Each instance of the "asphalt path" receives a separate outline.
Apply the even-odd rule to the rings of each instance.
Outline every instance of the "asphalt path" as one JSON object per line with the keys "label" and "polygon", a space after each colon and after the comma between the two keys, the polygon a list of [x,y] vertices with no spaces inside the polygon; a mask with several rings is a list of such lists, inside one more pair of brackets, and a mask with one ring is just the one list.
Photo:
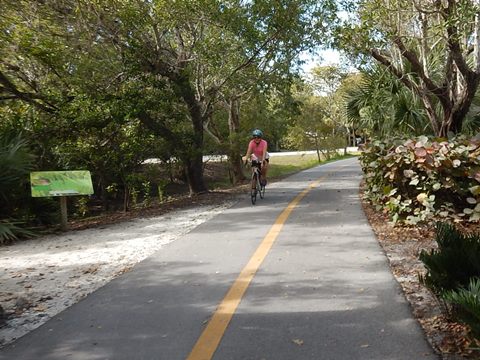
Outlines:
{"label": "asphalt path", "polygon": [[36,329],[0,351],[0,359],[146,360],[206,359],[227,360],[301,360],[305,359],[334,360],[409,360],[438,358],[427,342],[387,264],[387,260],[364,216],[358,195],[361,172],[357,159],[348,159],[313,168],[268,185],[265,198],[252,207],[248,193],[228,210],[199,226],[182,238],[168,245],[149,258]]}

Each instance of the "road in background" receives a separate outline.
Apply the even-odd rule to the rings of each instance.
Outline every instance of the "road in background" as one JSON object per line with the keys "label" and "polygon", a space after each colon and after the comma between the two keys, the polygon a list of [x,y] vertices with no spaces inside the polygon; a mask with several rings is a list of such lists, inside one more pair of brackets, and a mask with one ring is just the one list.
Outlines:
{"label": "road in background", "polygon": [[[316,154],[318,153],[314,150],[309,150],[307,151],[293,151],[273,152],[269,152],[270,156],[274,157],[283,156],[300,156]],[[228,161],[228,156],[226,155],[203,155],[203,162],[211,161],[215,162]],[[156,163],[162,163],[162,160],[155,158],[144,160],[143,164]],[[358,147],[347,147],[346,150],[348,154],[358,153]],[[338,154],[342,155],[345,153],[345,149],[338,149],[337,152]]]}

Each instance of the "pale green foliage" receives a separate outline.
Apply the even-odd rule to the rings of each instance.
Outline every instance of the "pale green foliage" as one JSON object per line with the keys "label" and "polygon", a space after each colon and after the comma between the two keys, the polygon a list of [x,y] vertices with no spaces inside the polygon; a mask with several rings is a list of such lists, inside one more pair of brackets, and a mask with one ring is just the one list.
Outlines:
{"label": "pale green foliage", "polygon": [[11,241],[18,239],[20,237],[31,237],[35,236],[35,233],[23,227],[24,223],[23,222],[19,222],[8,220],[0,220],[0,244],[4,244]]}
{"label": "pale green foliage", "polygon": [[327,111],[326,107],[327,105],[324,98],[313,96],[303,98],[301,109],[301,113],[295,120],[295,124],[290,131],[294,137],[294,139],[297,138],[297,146],[304,149],[315,148],[315,141],[322,137],[327,136],[332,133],[332,126],[327,123]]}
{"label": "pale green foliage", "polygon": [[75,206],[77,215],[83,217],[87,215],[89,211],[88,204],[88,197],[86,196],[82,196],[77,199],[76,198]]}
{"label": "pale green foliage", "polygon": [[299,114],[294,117],[284,141],[287,146],[292,149],[309,150],[317,150],[318,154],[322,153],[324,158],[330,158],[337,149],[345,147],[347,134],[355,132],[342,110],[344,105],[344,94],[346,83],[346,79],[350,80],[349,74],[340,68],[333,66],[317,66],[312,71],[311,80],[296,88],[295,97],[299,105]]}

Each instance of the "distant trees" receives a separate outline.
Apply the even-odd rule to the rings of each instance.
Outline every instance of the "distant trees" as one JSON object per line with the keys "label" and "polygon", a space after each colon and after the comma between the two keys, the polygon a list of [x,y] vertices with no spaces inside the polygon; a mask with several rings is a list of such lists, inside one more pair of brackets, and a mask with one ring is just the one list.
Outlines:
{"label": "distant trees", "polygon": [[288,135],[285,140],[288,146],[298,149],[316,149],[319,162],[322,158],[328,158],[338,150],[349,145],[357,130],[355,125],[347,116],[345,109],[345,92],[350,88],[355,75],[350,74],[339,66],[327,65],[329,66],[317,66],[312,69],[309,80],[304,84],[298,84],[295,93],[297,104],[298,112],[289,125]]}

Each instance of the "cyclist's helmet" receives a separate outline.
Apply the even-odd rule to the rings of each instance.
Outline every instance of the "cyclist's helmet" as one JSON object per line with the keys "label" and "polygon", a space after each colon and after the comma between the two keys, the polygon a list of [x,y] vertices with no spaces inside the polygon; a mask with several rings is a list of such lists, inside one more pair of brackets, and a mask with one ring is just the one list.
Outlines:
{"label": "cyclist's helmet", "polygon": [[253,129],[252,136],[255,137],[262,138],[263,136],[263,134],[261,130],[257,129],[255,129],[254,131]]}

